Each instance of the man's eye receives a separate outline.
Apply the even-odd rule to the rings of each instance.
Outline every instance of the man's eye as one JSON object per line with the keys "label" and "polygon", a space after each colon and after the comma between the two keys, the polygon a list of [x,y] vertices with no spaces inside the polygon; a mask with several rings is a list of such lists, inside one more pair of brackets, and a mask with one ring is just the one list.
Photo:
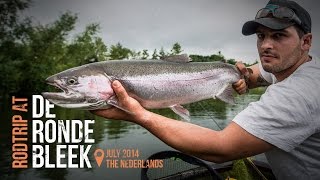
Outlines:
{"label": "man's eye", "polygon": [[280,38],[284,36],[284,35],[280,33],[277,33],[273,35],[275,38]]}
{"label": "man's eye", "polygon": [[257,35],[258,39],[263,39],[264,37],[264,35],[259,33]]}

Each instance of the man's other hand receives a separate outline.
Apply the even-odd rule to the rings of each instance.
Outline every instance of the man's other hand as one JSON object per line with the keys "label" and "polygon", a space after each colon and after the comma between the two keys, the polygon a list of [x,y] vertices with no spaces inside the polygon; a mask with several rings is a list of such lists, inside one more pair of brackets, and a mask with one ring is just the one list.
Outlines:
{"label": "man's other hand", "polygon": [[246,94],[244,93],[248,92],[248,86],[247,81],[249,78],[250,74],[248,70],[245,66],[241,61],[240,61],[235,64],[235,65],[239,70],[241,74],[241,76],[242,78],[237,82],[233,84],[233,87],[238,94]]}

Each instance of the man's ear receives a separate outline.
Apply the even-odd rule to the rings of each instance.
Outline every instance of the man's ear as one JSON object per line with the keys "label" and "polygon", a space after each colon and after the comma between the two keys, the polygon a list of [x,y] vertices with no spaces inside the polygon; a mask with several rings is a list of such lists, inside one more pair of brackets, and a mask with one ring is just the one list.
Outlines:
{"label": "man's ear", "polygon": [[301,44],[301,48],[306,51],[307,51],[311,48],[312,40],[312,34],[310,33],[308,33],[304,35],[303,36],[301,39],[302,43]]}

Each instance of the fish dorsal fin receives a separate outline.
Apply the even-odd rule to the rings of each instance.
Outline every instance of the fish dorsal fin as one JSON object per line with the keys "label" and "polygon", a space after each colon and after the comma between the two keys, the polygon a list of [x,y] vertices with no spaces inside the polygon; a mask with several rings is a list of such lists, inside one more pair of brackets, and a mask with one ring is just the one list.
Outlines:
{"label": "fish dorsal fin", "polygon": [[233,95],[233,89],[231,84],[228,84],[223,87],[225,88],[223,88],[217,93],[216,97],[221,100],[227,103],[231,104],[235,104],[235,101]]}
{"label": "fish dorsal fin", "polygon": [[189,111],[182,106],[178,104],[176,105],[170,106],[170,109],[176,113],[178,115],[184,119],[182,120],[190,121],[190,115]]}
{"label": "fish dorsal fin", "polygon": [[183,63],[187,63],[191,61],[192,61],[187,54],[183,54],[181,55],[172,55],[165,57],[162,59],[161,60],[172,62]]}

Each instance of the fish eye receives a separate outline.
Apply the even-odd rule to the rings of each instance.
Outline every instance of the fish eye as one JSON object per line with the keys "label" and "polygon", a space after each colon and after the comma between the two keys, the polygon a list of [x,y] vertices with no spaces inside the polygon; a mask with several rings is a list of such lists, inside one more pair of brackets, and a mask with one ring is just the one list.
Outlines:
{"label": "fish eye", "polygon": [[77,83],[77,82],[75,78],[71,78],[67,80],[67,81],[69,85],[73,85]]}

